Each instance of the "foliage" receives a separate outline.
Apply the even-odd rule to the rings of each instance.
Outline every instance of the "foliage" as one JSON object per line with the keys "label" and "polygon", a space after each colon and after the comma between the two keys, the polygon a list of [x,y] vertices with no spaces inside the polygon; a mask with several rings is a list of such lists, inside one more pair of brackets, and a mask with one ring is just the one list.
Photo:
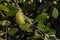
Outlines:
{"label": "foliage", "polygon": [[[6,39],[11,40],[60,40],[60,39],[56,37],[56,29],[54,29],[52,25],[55,25],[53,24],[57,25],[59,23],[55,23],[57,22],[58,19],[59,21],[60,13],[59,15],[60,11],[59,13],[60,9],[60,6],[59,5],[60,1],[58,0],[0,0],[0,40],[6,40],[4,39],[8,40]],[[18,12],[19,10],[19,13],[16,17],[16,15]],[[18,20],[18,23],[15,21]],[[23,15],[24,17],[24,18],[23,20]],[[22,15],[19,14],[24,14]]]}

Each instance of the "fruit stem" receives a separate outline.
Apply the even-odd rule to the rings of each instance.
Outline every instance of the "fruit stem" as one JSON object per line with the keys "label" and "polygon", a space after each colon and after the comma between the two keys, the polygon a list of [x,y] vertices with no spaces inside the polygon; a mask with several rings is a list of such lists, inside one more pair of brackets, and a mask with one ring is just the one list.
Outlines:
{"label": "fruit stem", "polygon": [[14,0],[15,4],[19,10],[20,11],[22,12],[22,10],[18,4],[17,0]]}

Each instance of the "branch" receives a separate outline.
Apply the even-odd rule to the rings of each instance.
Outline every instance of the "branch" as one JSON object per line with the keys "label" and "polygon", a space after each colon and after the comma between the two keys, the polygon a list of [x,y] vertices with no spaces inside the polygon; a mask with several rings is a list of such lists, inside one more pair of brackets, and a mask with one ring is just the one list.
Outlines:
{"label": "branch", "polygon": [[2,17],[6,17],[5,16],[2,12],[1,10],[0,13],[2,16]]}
{"label": "branch", "polygon": [[7,34],[8,28],[6,27],[5,31],[6,29],[5,36],[5,40],[7,40]]}

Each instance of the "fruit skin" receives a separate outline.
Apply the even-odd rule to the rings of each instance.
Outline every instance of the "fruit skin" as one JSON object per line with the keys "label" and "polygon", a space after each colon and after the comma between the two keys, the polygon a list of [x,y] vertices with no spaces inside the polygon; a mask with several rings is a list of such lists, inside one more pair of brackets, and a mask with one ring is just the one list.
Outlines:
{"label": "fruit skin", "polygon": [[23,12],[19,11],[16,13],[16,23],[19,25],[23,25],[25,22],[25,20]]}

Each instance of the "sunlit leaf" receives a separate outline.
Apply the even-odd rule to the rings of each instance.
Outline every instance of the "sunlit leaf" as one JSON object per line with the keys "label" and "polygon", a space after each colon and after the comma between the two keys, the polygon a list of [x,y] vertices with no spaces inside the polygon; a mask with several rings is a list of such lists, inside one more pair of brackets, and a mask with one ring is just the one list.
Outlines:
{"label": "sunlit leaf", "polygon": [[17,12],[18,11],[16,7],[11,4],[9,4],[8,7],[10,11],[9,12],[5,12],[6,15],[9,16],[15,16],[15,15]]}
{"label": "sunlit leaf", "polygon": [[22,29],[27,31],[28,30],[30,29],[30,24],[28,23],[24,23],[26,24],[22,25],[21,29],[22,27]]}
{"label": "sunlit leaf", "polygon": [[9,26],[10,25],[10,21],[6,20],[2,20],[1,22],[0,20],[0,25],[3,26]]}
{"label": "sunlit leaf", "polygon": [[38,29],[44,33],[46,33],[50,30],[48,26],[47,28],[44,24],[38,24]]}
{"label": "sunlit leaf", "polygon": [[53,19],[54,18],[58,18],[58,10],[55,8],[54,7],[52,14]]}
{"label": "sunlit leaf", "polygon": [[17,32],[18,32],[18,29],[17,28],[13,28],[9,30],[8,33],[8,34],[12,36]]}
{"label": "sunlit leaf", "polygon": [[30,4],[34,3],[33,2],[33,0],[30,0]]}
{"label": "sunlit leaf", "polygon": [[23,3],[27,0],[19,0],[19,3]]}
{"label": "sunlit leaf", "polygon": [[9,12],[9,8],[3,4],[0,4],[0,10],[7,12]]}
{"label": "sunlit leaf", "polygon": [[1,29],[0,32],[0,36],[3,36],[4,33]]}
{"label": "sunlit leaf", "polygon": [[53,2],[56,6],[57,2],[56,1]]}
{"label": "sunlit leaf", "polygon": [[42,23],[44,23],[45,19],[46,21],[47,15],[46,13],[43,13],[39,15],[35,18],[35,22]]}
{"label": "sunlit leaf", "polygon": [[4,1],[10,2],[13,0],[6,0]]}

